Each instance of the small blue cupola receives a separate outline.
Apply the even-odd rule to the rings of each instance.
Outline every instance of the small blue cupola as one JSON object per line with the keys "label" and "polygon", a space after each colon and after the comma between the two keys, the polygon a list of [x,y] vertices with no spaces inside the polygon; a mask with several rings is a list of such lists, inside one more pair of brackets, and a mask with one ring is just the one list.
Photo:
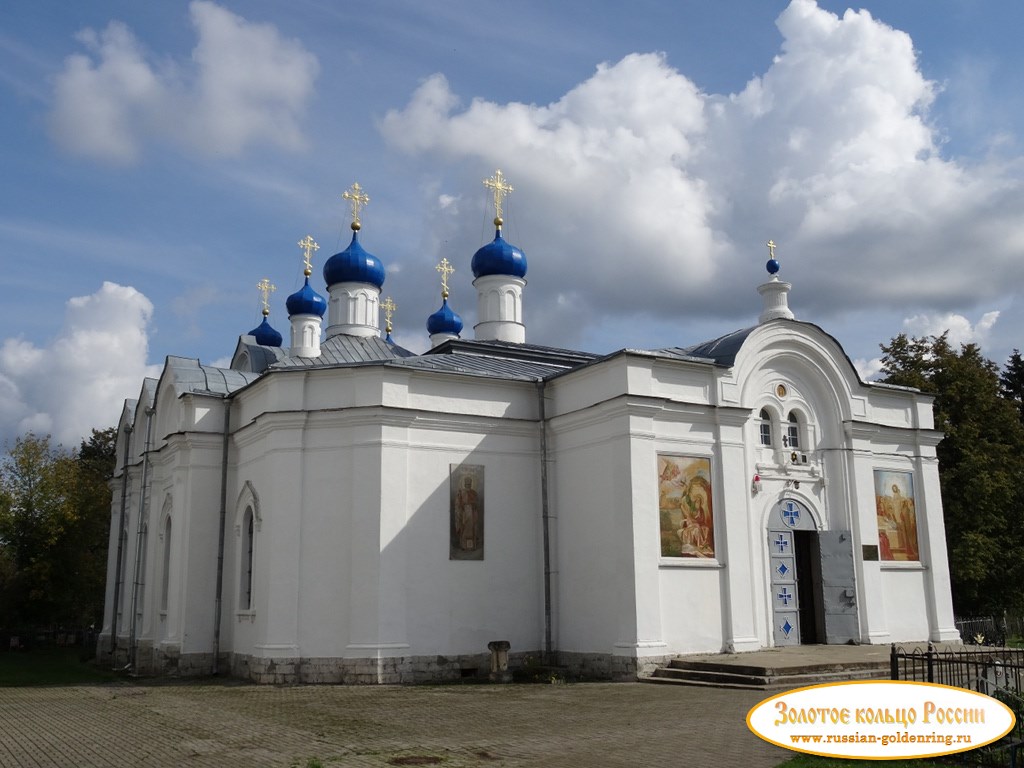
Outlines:
{"label": "small blue cupola", "polygon": [[298,291],[289,296],[286,301],[286,306],[289,316],[302,315],[315,315],[322,318],[326,312],[328,307],[326,299],[313,290],[309,283],[309,278],[307,274],[303,287]]}
{"label": "small blue cupola", "polygon": [[283,342],[283,338],[282,334],[273,328],[269,323],[266,314],[262,320],[261,324],[248,333],[255,337],[257,344],[264,346],[281,347]]}
{"label": "small blue cupola", "polygon": [[286,303],[291,325],[291,342],[290,355],[294,357],[315,358],[320,356],[321,321],[328,308],[328,301],[311,288],[309,278],[312,273],[311,255],[320,248],[309,234],[297,244],[304,251],[304,286],[288,297]]}
{"label": "small blue cupola", "polygon": [[766,269],[769,275],[769,280],[758,287],[758,292],[762,295],[763,307],[759,319],[759,323],[764,323],[778,319],[795,320],[794,314],[788,305],[788,293],[792,287],[790,283],[781,281],[778,276],[780,269],[780,264],[775,254],[776,245],[774,240],[769,239],[766,244],[769,250],[769,259],[766,264]]}
{"label": "small blue cupola", "polygon": [[437,311],[428,316],[426,325],[433,347],[450,339],[458,338],[463,328],[463,322],[460,316],[449,307],[448,302],[449,295],[448,279],[455,270],[447,258],[442,258],[441,262],[436,266],[436,270],[441,273],[442,287],[442,305]]}
{"label": "small blue cupola", "polygon": [[461,332],[463,328],[463,322],[460,316],[449,307],[447,298],[444,298],[441,308],[429,316],[427,320],[427,327],[428,333],[432,336],[435,334],[445,334],[454,336],[458,336]]}
{"label": "small blue cupola", "polygon": [[385,270],[381,260],[364,249],[358,239],[358,228],[353,221],[352,240],[346,249],[330,257],[323,267],[323,275],[328,288],[336,284],[349,282],[369,284],[381,289],[385,280]]}
{"label": "small blue cupola", "polygon": [[385,280],[385,268],[379,259],[365,250],[359,242],[361,223],[359,217],[360,211],[371,199],[357,182],[341,195],[352,206],[352,240],[346,249],[330,257],[324,265],[323,272],[329,295],[328,324],[325,332],[328,338],[341,334],[359,337],[380,336],[379,317],[380,292]]}
{"label": "small blue cupola", "polygon": [[281,347],[283,342],[283,336],[269,324],[268,317],[270,313],[269,294],[277,289],[267,278],[263,278],[256,286],[261,298],[263,320],[260,325],[250,331],[248,335],[254,336],[257,343],[262,346]]}
{"label": "small blue cupola", "polygon": [[524,253],[520,249],[506,241],[501,235],[501,229],[498,227],[493,241],[478,249],[472,258],[471,267],[475,278],[490,275],[507,275],[521,278],[525,277],[527,270],[527,261]]}
{"label": "small blue cupola", "polygon": [[494,224],[496,229],[494,240],[477,250],[472,259],[471,266],[474,276],[473,284],[478,294],[477,322],[474,327],[476,339],[518,343],[525,343],[525,328],[522,317],[522,291],[526,284],[527,261],[524,252],[509,243],[501,236],[502,220],[502,205],[505,197],[514,190],[499,169],[492,177],[483,181],[484,185],[493,192],[495,213]]}

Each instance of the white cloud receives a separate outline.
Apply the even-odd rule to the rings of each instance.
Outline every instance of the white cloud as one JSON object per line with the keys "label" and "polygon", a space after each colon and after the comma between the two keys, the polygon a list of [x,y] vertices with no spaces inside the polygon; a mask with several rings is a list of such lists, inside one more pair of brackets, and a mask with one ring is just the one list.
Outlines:
{"label": "white cloud", "polygon": [[905,319],[903,325],[909,335],[917,337],[939,336],[946,332],[948,341],[955,350],[962,344],[973,344],[983,347],[988,342],[991,332],[1001,313],[997,311],[986,312],[974,325],[968,318],[956,313],[948,313],[940,315],[928,314],[915,315]]}
{"label": "white cloud", "polygon": [[[753,317],[760,308],[753,286],[762,279],[768,237],[778,241],[784,277],[794,283],[793,303],[799,317],[818,319],[835,312],[902,309],[906,314],[928,306],[969,307],[1022,289],[1019,258],[1024,236],[1024,220],[1013,213],[1024,207],[1023,163],[971,166],[943,157],[928,111],[939,89],[920,72],[910,37],[857,10],[838,17],[808,0],[794,0],[776,21],[784,43],[770,67],[734,95],[706,94],[658,54],[631,54],[617,63],[600,65],[594,75],[551,104],[494,103],[478,98],[464,106],[441,74],[425,80],[403,109],[389,112],[380,125],[385,138],[400,150],[457,167],[503,168],[517,189],[509,203],[543,253],[518,240],[531,259],[530,312],[548,324],[538,336],[571,343],[572,331],[597,317],[633,317],[638,306],[669,318]],[[458,209],[463,232],[473,232],[474,205]],[[569,287],[580,300],[561,309],[554,298]],[[450,222],[435,219],[431,224],[450,233]],[[457,245],[471,253],[476,246],[467,239]]]}
{"label": "white cloud", "polygon": [[871,380],[881,372],[883,367],[882,359],[878,357],[869,360],[862,358],[857,358],[852,361],[855,368],[862,381],[867,381]]}
{"label": "white cloud", "polygon": [[147,365],[148,325],[154,308],[148,298],[133,288],[105,281],[95,294],[70,299],[67,303],[63,328],[50,345],[41,348],[21,339],[6,339],[0,347],[0,434],[9,439],[29,431],[52,434],[55,439],[69,446],[75,445],[93,429],[116,425],[124,399],[136,396],[143,377],[159,375],[160,366]]}
{"label": "white cloud", "polygon": [[56,80],[50,127],[53,136],[66,150],[96,159],[119,163],[135,163],[147,142],[166,141],[206,153],[236,155],[252,144],[271,144],[291,151],[303,147],[304,139],[300,125],[319,67],[317,59],[296,40],[283,39],[273,25],[253,23],[205,0],[190,3],[190,15],[198,40],[189,62],[162,60],[158,65],[125,24],[114,20],[100,33],[88,28],[77,35],[88,53],[69,56]]}

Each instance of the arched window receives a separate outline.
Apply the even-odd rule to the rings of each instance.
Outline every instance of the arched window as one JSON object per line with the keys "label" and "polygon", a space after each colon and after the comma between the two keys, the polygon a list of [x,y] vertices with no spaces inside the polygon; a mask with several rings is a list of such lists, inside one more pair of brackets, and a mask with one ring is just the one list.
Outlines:
{"label": "arched window", "polygon": [[760,413],[760,442],[761,446],[772,447],[772,437],[773,429],[771,415],[767,409],[762,409]]}
{"label": "arched window", "polygon": [[239,610],[252,610],[252,583],[254,536],[254,519],[252,507],[247,507],[242,522],[242,537],[240,553],[241,568],[240,577]]}
{"label": "arched window", "polygon": [[163,537],[163,565],[160,610],[165,613],[168,608],[169,586],[169,577],[171,562],[171,536],[172,526],[171,517],[166,519]]}
{"label": "arched window", "polygon": [[800,424],[797,416],[794,412],[790,412],[788,419],[787,430],[786,434],[788,447],[792,449],[800,449]]}

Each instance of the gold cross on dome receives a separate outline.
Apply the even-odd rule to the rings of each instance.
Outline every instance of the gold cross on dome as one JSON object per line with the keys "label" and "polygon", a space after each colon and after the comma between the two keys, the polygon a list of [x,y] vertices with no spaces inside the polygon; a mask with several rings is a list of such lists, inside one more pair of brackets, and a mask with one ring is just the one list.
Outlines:
{"label": "gold cross on dome", "polygon": [[370,199],[368,195],[362,189],[357,181],[347,190],[342,195],[343,199],[350,201],[352,212],[352,228],[357,231],[361,224],[359,215],[362,207],[369,203]]}
{"label": "gold cross on dome", "polygon": [[443,258],[439,264],[434,268],[441,274],[442,282],[442,297],[446,299],[449,296],[448,281],[449,276],[455,271],[454,268],[446,258]]}
{"label": "gold cross on dome", "polygon": [[389,295],[381,304],[381,308],[385,311],[386,329],[386,333],[390,334],[392,330],[392,317],[397,308],[397,306]]}
{"label": "gold cross on dome", "polygon": [[505,197],[515,189],[506,181],[502,172],[499,168],[492,177],[483,181],[484,186],[492,190],[496,217],[495,222],[500,227],[502,215],[502,205]]}
{"label": "gold cross on dome", "polygon": [[268,316],[270,312],[269,305],[269,297],[270,293],[276,290],[276,286],[271,283],[268,278],[263,278],[256,286],[262,297],[262,313],[264,317]]}
{"label": "gold cross on dome", "polygon": [[771,238],[766,244],[769,250],[770,255],[770,259],[775,259],[775,251],[776,245]]}
{"label": "gold cross on dome", "polygon": [[308,233],[306,237],[298,242],[298,246],[304,250],[304,273],[307,277],[312,274],[311,259],[312,253],[319,250],[319,246],[311,237]]}

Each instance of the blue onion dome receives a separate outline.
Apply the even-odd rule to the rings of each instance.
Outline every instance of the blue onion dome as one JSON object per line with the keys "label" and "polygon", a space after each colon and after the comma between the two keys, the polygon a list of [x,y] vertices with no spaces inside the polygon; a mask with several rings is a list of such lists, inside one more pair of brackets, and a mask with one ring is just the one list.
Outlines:
{"label": "blue onion dome", "polygon": [[440,309],[428,317],[427,322],[427,330],[430,335],[439,334],[448,334],[459,335],[463,328],[463,322],[460,316],[452,310],[448,305],[447,298],[445,298]]}
{"label": "blue onion dome", "polygon": [[302,315],[315,315],[323,317],[327,309],[327,301],[309,286],[309,277],[306,275],[304,286],[298,291],[287,298],[286,305],[289,316]]}
{"label": "blue onion dome", "polygon": [[507,275],[523,278],[527,271],[527,261],[524,253],[518,248],[510,244],[501,237],[500,224],[493,241],[477,250],[472,259],[471,266],[474,276],[479,277],[487,275]]}
{"label": "blue onion dome", "polygon": [[269,324],[266,313],[261,323],[258,327],[250,331],[249,334],[255,337],[257,344],[262,346],[281,347],[283,342],[283,336]]}
{"label": "blue onion dome", "polygon": [[779,272],[780,268],[780,264],[776,259],[772,258],[767,262],[766,266],[767,272],[771,275],[775,275]]}
{"label": "blue onion dome", "polygon": [[375,285],[378,289],[382,287],[385,279],[385,272],[382,262],[363,248],[358,240],[358,229],[353,226],[353,236],[350,245],[344,250],[330,257],[324,265],[323,270],[323,275],[328,288],[336,284],[344,282],[360,282]]}

